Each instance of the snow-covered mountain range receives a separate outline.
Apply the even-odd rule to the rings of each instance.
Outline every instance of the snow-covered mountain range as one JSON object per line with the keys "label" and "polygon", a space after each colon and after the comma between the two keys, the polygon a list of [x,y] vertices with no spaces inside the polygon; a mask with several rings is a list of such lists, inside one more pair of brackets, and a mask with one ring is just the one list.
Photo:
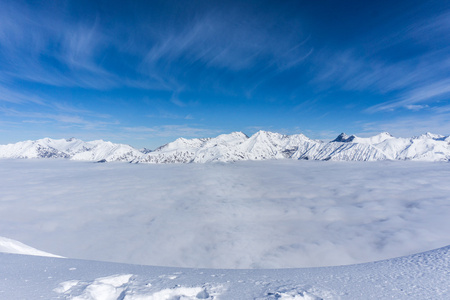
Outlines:
{"label": "snow-covered mountain range", "polygon": [[115,144],[101,140],[86,142],[74,138],[57,140],[48,138],[32,141],[19,142],[15,144],[0,145],[0,158],[65,158],[75,160],[108,162],[113,161],[120,161],[138,163],[183,163],[230,162],[244,160],[286,159],[353,161],[399,160],[450,161],[450,136],[445,136],[428,133],[413,138],[396,138],[386,132],[367,138],[361,138],[354,135],[349,136],[343,133],[331,142],[326,142],[310,139],[302,134],[288,135],[264,131],[260,131],[249,137],[241,132],[220,135],[214,138],[190,139],[181,138],[160,147],[153,151],[147,149],[139,150],[125,144]]}
{"label": "snow-covered mountain range", "polygon": [[128,145],[111,143],[102,140],[98,140],[87,142],[73,138],[67,139],[55,139],[46,138],[33,141],[26,141],[5,145],[0,145],[0,158],[66,158],[74,160],[95,161],[130,161],[135,160],[144,155],[144,153]]}

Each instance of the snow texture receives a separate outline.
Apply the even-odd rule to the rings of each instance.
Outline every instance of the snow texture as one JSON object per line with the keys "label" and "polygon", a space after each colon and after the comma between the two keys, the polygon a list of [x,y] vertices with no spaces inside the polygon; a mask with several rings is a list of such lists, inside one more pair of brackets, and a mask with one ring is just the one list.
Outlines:
{"label": "snow texture", "polygon": [[352,264],[401,256],[437,248],[450,244],[450,218],[449,186],[450,170],[448,163],[393,161],[371,162],[334,162],[279,160],[255,162],[250,161],[227,164],[187,164],[153,165],[116,163],[96,164],[66,160],[1,160],[0,168],[0,235],[20,241],[38,249],[66,257],[140,264],[185,267],[220,268],[284,268]]}
{"label": "snow texture", "polygon": [[156,299],[160,300],[213,299],[276,299],[291,300],[306,299],[310,300],[329,299],[450,299],[450,245],[433,251],[387,260],[356,265],[318,268],[268,270],[267,269],[251,270],[199,269],[157,267],[109,263],[68,259],[41,257],[13,254],[0,254],[0,299],[83,299],[106,300]]}
{"label": "snow texture", "polygon": [[214,138],[194,139],[187,139],[181,138],[160,147],[153,151],[144,148],[140,150],[121,144],[115,144],[101,140],[86,142],[72,138],[57,140],[46,138],[34,141],[25,141],[14,144],[0,145],[0,158],[65,158],[75,160],[108,162],[113,161],[121,161],[139,163],[186,163],[231,162],[245,160],[288,159],[352,161],[401,160],[436,161],[450,161],[450,136],[445,136],[428,133],[417,137],[409,138],[396,138],[385,132],[369,138],[361,138],[353,135],[349,136],[343,133],[330,143],[310,139],[302,134],[292,135],[285,135],[264,131],[259,131],[249,138],[241,132],[220,135]]}

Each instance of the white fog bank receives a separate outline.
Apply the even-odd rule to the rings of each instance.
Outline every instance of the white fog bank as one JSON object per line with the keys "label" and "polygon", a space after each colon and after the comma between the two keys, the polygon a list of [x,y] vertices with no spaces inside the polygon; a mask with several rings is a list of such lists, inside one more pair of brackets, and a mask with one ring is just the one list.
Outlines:
{"label": "white fog bank", "polygon": [[300,161],[268,161],[221,164],[154,165],[117,163],[101,164],[60,160],[0,160],[0,236],[18,240],[32,247],[66,257],[165,266],[219,268],[283,268],[350,264],[377,260],[421,252],[450,244],[448,232],[450,225],[450,167],[449,163],[393,162],[388,161],[368,163]]}

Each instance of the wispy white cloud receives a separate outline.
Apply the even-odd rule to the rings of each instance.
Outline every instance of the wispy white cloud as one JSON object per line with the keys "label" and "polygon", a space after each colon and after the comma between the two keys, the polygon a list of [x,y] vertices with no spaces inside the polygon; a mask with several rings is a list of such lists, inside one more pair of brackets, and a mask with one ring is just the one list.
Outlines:
{"label": "wispy white cloud", "polygon": [[124,87],[140,89],[165,90],[173,92],[173,97],[166,100],[179,107],[195,105],[195,101],[184,99],[184,91],[210,91],[228,93],[243,93],[249,98],[268,81],[280,74],[295,68],[312,55],[313,51],[308,34],[301,31],[299,26],[280,29],[279,24],[260,17],[248,18],[237,10],[208,10],[188,18],[183,26],[178,26],[176,20],[153,23],[152,19],[117,20],[114,24],[108,23],[107,16],[100,14],[94,16],[87,14],[80,18],[72,18],[65,8],[51,10],[47,4],[32,6],[19,2],[0,3],[0,55],[6,63],[0,71],[0,82],[6,83],[27,81],[44,85],[62,87],[79,87],[96,90],[105,90]]}
{"label": "wispy white cloud", "polygon": [[26,123],[33,123],[37,124],[54,123],[61,127],[65,127],[69,126],[82,128],[86,130],[92,129],[99,130],[103,130],[112,125],[116,125],[120,124],[116,121],[112,120],[107,121],[94,118],[87,119],[86,115],[74,114],[70,114],[64,111],[59,112],[51,110],[51,112],[38,111],[31,111],[17,110],[12,108],[0,107],[0,113],[5,116],[9,117],[13,117],[16,119]]}
{"label": "wispy white cloud", "polygon": [[52,121],[46,120],[24,120],[21,122],[25,123],[38,124],[47,124],[51,122]]}
{"label": "wispy white cloud", "polygon": [[402,116],[393,118],[389,120],[366,122],[362,122],[360,125],[362,132],[356,132],[355,134],[363,136],[377,134],[383,131],[389,132],[395,136],[402,137],[410,137],[414,135],[419,135],[428,132],[445,135],[450,135],[450,108],[449,111],[442,111],[437,114],[427,114],[419,118],[415,116]]}
{"label": "wispy white cloud", "polygon": [[[450,66],[450,57],[442,59],[441,53],[433,52],[427,53],[420,56],[404,60],[393,62],[384,61],[377,58],[373,58],[356,54],[354,50],[346,50],[336,54],[332,54],[325,52],[321,53],[319,59],[328,62],[323,65],[325,67],[311,82],[328,86],[338,85],[346,90],[365,91],[369,90],[383,94],[391,92],[407,90],[428,83],[432,83],[437,80],[442,80],[442,76]],[[326,57],[330,57],[329,61]]]}
{"label": "wispy white cloud", "polygon": [[417,110],[422,109],[428,107],[427,105],[423,105],[423,103],[427,103],[443,99],[441,98],[450,95],[450,79],[445,79],[440,81],[436,82],[416,88],[404,93],[401,98],[387,102],[382,103],[371,107],[367,109],[368,112],[387,111],[391,111],[401,107],[413,110]]}
{"label": "wispy white cloud", "polygon": [[125,132],[136,133],[140,134],[142,138],[161,137],[172,137],[176,138],[181,137],[190,137],[188,138],[197,137],[207,137],[215,135],[223,132],[218,130],[211,129],[186,125],[161,125],[159,126],[147,127],[143,126],[133,127],[124,127],[122,128]]}
{"label": "wispy white cloud", "polygon": [[33,103],[42,105],[46,105],[47,101],[44,99],[38,96],[18,91],[13,90],[5,87],[0,84],[0,103],[3,102],[11,103],[16,104],[20,104]]}
{"label": "wispy white cloud", "polygon": [[192,120],[196,119],[190,114],[184,115],[179,115],[167,112],[161,112],[158,114],[152,114],[145,116],[149,118],[168,119],[180,119],[188,120]]}
{"label": "wispy white cloud", "polygon": [[[350,91],[362,91],[377,94],[388,100],[369,107],[366,112],[391,111],[401,108],[416,110],[424,108],[439,100],[450,92],[448,76],[448,70],[450,66],[450,40],[447,34],[450,30],[448,19],[449,13],[445,12],[436,17],[418,21],[405,27],[396,30],[377,42],[370,41],[370,50],[358,48],[349,48],[331,53],[327,50],[323,50],[315,58],[322,62],[320,70],[312,82],[321,86],[326,89],[337,86],[342,89]],[[391,59],[387,53],[401,51],[405,44],[409,44],[411,49],[415,49],[415,54],[402,58]],[[426,45],[430,49],[415,47],[416,43]],[[430,47],[430,39],[434,41]]]}
{"label": "wispy white cloud", "polygon": [[0,72],[0,79],[10,79],[30,81],[53,86],[76,87],[82,87],[94,89],[107,89],[125,86],[144,88],[166,88],[161,86],[151,78],[139,78],[126,76],[109,68],[104,62],[104,54],[121,42],[114,35],[109,33],[105,28],[100,26],[98,19],[81,19],[74,21],[65,17],[65,11],[49,11],[44,3],[44,8],[37,7],[33,9],[26,5],[17,2],[0,5],[0,52],[4,57],[6,63]]}
{"label": "wispy white cloud", "polygon": [[450,31],[450,12],[443,10],[440,14],[436,15],[431,18],[426,19],[419,22],[411,25],[407,28],[406,33],[403,37],[399,36],[400,40],[399,42],[403,39],[412,38],[421,43],[429,43],[432,39],[434,44],[441,43],[446,44],[450,38],[447,33]]}
{"label": "wispy white cloud", "polygon": [[50,104],[54,109],[60,112],[74,114],[78,114],[100,118],[106,119],[112,117],[111,115],[92,111],[84,108],[80,108],[66,102],[52,100]]}
{"label": "wispy white cloud", "polygon": [[417,111],[430,107],[427,105],[422,105],[412,104],[408,104],[410,105],[405,105],[404,107],[409,110],[416,111]]}
{"label": "wispy white cloud", "polygon": [[[107,114],[95,112],[84,108],[77,107],[65,101],[58,99],[54,99],[54,97],[44,96],[39,92],[32,93],[18,90],[19,89],[9,87],[0,84],[0,102],[5,104],[0,110],[3,114],[7,114],[11,116],[26,117],[32,114],[36,115],[40,114],[41,116],[46,115],[56,116],[57,115],[80,115],[88,117],[103,119],[111,118],[111,116]],[[39,112],[33,111],[29,108],[29,105],[35,105]],[[12,104],[15,108],[8,107],[6,104]],[[44,114],[45,111],[52,112],[48,114]]]}
{"label": "wispy white cloud", "polygon": [[170,97],[170,102],[174,104],[179,107],[186,107],[187,105],[186,103],[180,100],[179,96],[179,92],[178,91],[173,93],[171,99]]}
{"label": "wispy white cloud", "polygon": [[431,108],[431,110],[437,113],[445,113],[450,112],[450,105],[442,105],[444,106],[440,106]]}
{"label": "wispy white cloud", "polygon": [[[160,81],[164,82],[178,92],[186,90],[212,90],[224,93],[243,92],[250,96],[265,83],[280,74],[301,65],[313,53],[313,49],[308,40],[308,36],[295,27],[295,34],[291,28],[282,34],[274,34],[276,25],[259,18],[250,19],[236,12],[210,11],[191,20],[181,30],[170,27],[166,29],[157,28],[159,34],[154,34],[154,43],[148,47],[144,60],[139,69],[142,73],[158,77]],[[178,97],[170,100],[177,105],[181,104]]]}
{"label": "wispy white cloud", "polygon": [[204,65],[238,71],[254,67],[260,58],[267,59],[267,65],[275,65],[282,69],[287,69],[299,63],[310,54],[311,48],[304,44],[305,39],[299,40],[297,36],[289,38],[271,35],[267,27],[263,22],[246,20],[243,16],[212,12],[196,19],[182,31],[169,31],[159,35],[159,39],[153,47],[148,51],[145,60],[148,64],[168,63],[181,58],[186,59],[185,63],[189,64],[200,62]]}

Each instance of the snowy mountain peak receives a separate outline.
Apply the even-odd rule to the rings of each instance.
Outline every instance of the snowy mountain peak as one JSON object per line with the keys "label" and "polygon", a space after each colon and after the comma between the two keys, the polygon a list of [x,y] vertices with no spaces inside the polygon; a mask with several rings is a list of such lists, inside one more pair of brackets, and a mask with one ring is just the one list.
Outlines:
{"label": "snowy mountain peak", "polygon": [[279,133],[267,131],[260,130],[250,137],[250,139],[256,139],[263,140],[261,139],[275,140],[279,140],[283,139],[288,136]]}
{"label": "snowy mountain peak", "polygon": [[272,133],[267,131],[261,130],[258,131],[251,136],[250,138],[255,137],[253,138],[263,137],[267,136],[271,134]]}
{"label": "snowy mountain peak", "polygon": [[248,139],[248,136],[245,134],[241,132],[233,132],[229,134],[222,134],[216,137],[217,138],[213,138],[210,140],[215,139],[227,140],[238,139]]}
{"label": "snowy mountain peak", "polygon": [[240,131],[235,131],[237,132],[233,132],[229,134],[223,134],[225,135],[237,137],[243,137],[248,138],[248,136],[244,133]]}
{"label": "snowy mountain peak", "polygon": [[347,134],[343,133],[341,133],[337,138],[332,141],[333,142],[344,142],[346,143],[351,142],[353,141],[355,137],[354,135],[348,136]]}
{"label": "snowy mountain peak", "polygon": [[371,144],[378,144],[390,139],[394,138],[390,133],[386,132],[382,132],[382,133],[376,135],[368,138],[365,138],[355,137],[354,142],[360,143]]}
{"label": "snowy mountain peak", "polygon": [[139,151],[145,154],[152,152],[154,151],[150,149],[144,147],[144,148],[139,149]]}
{"label": "snowy mountain peak", "polygon": [[207,140],[204,146],[209,147],[209,146],[213,146],[222,145],[226,147],[231,147],[242,143],[248,139],[248,136],[241,132],[233,132],[229,134],[222,134],[214,138]]}
{"label": "snowy mountain peak", "polygon": [[430,133],[431,132],[426,132],[426,133],[419,136],[413,137],[413,139],[426,139],[441,140],[445,140],[446,137],[442,135]]}
{"label": "snowy mountain peak", "polygon": [[200,139],[196,138],[192,139],[181,138],[183,137],[179,138],[174,141],[164,145],[156,149],[155,151],[170,151],[180,149],[190,148],[194,148],[198,147],[204,143],[204,142],[209,139]]}
{"label": "snowy mountain peak", "polygon": [[383,132],[377,135],[376,136],[384,139],[391,138],[393,138],[393,134],[392,136],[389,132]]}

